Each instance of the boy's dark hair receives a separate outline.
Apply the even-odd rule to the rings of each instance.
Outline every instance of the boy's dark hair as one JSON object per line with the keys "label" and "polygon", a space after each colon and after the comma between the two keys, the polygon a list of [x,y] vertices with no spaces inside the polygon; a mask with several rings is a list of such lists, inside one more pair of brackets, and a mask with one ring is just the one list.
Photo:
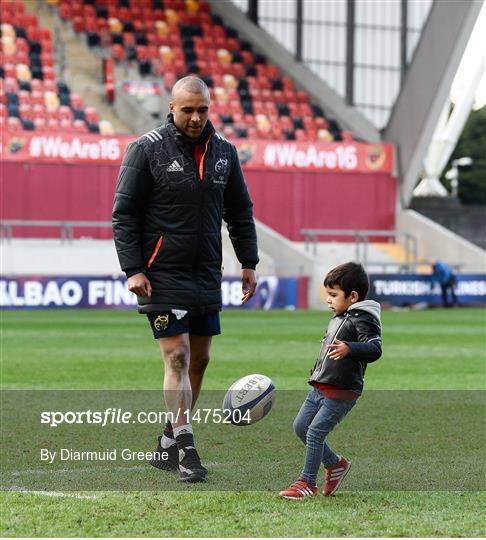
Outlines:
{"label": "boy's dark hair", "polygon": [[349,262],[333,268],[326,276],[324,280],[324,286],[331,287],[338,286],[345,292],[345,297],[349,297],[352,291],[356,291],[358,293],[359,301],[365,300],[367,296],[369,288],[369,280],[366,272],[361,264],[352,262]]}

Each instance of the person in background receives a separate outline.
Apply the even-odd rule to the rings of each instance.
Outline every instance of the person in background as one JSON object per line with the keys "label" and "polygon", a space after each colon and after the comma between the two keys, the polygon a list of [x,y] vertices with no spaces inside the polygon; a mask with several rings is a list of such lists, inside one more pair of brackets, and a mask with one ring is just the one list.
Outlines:
{"label": "person in background", "polygon": [[[431,264],[433,272],[432,277],[433,282],[437,282],[440,284],[442,297],[442,303],[443,307],[451,307],[458,304],[455,288],[457,282],[457,278],[452,268],[445,262],[438,260],[434,260]],[[448,296],[449,290],[451,295],[451,302],[449,305]]]}

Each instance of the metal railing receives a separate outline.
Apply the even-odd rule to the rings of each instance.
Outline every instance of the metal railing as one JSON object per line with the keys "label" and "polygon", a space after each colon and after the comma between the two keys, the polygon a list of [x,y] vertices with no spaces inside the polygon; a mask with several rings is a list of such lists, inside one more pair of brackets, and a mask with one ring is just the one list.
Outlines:
{"label": "metal railing", "polygon": [[61,220],[2,220],[0,223],[0,238],[10,241],[13,236],[13,227],[59,227],[61,241],[71,242],[74,237],[74,228],[112,228],[112,223],[108,221],[101,221],[77,220],[73,221]]}
{"label": "metal railing", "polygon": [[[364,229],[360,230],[338,229],[301,229],[300,233],[304,236],[306,252],[310,249],[315,256],[317,253],[317,245],[319,237],[340,236],[347,236],[354,237],[356,246],[356,260],[361,262],[365,266],[369,265],[392,266],[396,267],[400,266],[401,270],[406,271],[415,270],[416,266],[424,263],[418,260],[417,241],[416,237],[406,232],[385,230],[370,230]],[[394,238],[394,240],[402,239],[405,252],[405,263],[368,261],[369,237]]]}

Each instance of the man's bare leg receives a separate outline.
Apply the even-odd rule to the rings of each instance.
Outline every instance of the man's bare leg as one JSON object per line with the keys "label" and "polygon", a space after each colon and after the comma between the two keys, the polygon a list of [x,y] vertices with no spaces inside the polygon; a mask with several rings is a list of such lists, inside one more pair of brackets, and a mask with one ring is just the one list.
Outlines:
{"label": "man's bare leg", "polygon": [[190,413],[192,408],[192,395],[191,382],[189,376],[190,352],[190,342],[188,333],[158,339],[164,363],[164,394],[167,410],[170,413],[174,439],[179,451],[179,468],[181,476],[181,481],[194,482],[204,481],[207,471],[201,464],[195,447]]}
{"label": "man's bare leg", "polygon": [[189,337],[190,343],[190,353],[189,376],[192,392],[192,408],[194,407],[199,395],[201,388],[204,374],[210,359],[210,351],[212,339],[212,336],[202,336],[192,335]]}
{"label": "man's bare leg", "polygon": [[164,397],[166,404],[167,410],[171,415],[171,423],[173,427],[178,427],[188,423],[189,418],[187,411],[190,411],[192,403],[192,396],[191,383],[189,377],[190,347],[189,335],[186,333],[179,335],[158,339],[164,363]]}

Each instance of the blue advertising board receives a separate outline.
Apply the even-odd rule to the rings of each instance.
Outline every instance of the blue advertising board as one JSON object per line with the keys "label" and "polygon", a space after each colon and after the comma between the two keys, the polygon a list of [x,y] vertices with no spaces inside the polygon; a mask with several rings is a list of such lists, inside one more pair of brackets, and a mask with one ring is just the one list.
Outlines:
{"label": "blue advertising board", "polygon": [[[432,280],[431,276],[412,274],[371,274],[370,279],[370,287],[369,298],[384,304],[403,306],[424,303],[431,305],[442,305],[440,285]],[[463,274],[457,276],[456,292],[460,305],[486,305],[486,274]]]}
{"label": "blue advertising board", "polygon": [[[125,277],[101,276],[5,276],[0,278],[0,309],[90,308],[132,308],[136,306],[136,296],[127,290]],[[258,278],[258,286],[255,296],[245,305],[241,306],[241,279],[237,277],[224,278],[222,284],[222,299],[224,308],[269,309],[292,309],[307,307],[307,286],[301,287],[302,278],[267,276]],[[371,274],[370,279],[370,289],[369,298],[374,299],[385,305],[403,306],[424,303],[431,305],[441,305],[441,293],[440,286],[432,281],[430,276],[411,274]],[[486,274],[468,274],[458,276],[456,291],[461,305],[486,305]]]}
{"label": "blue advertising board", "polygon": [[[5,309],[21,309],[72,308],[127,308],[137,306],[136,296],[127,289],[126,277],[98,276],[12,276],[0,278],[0,308]],[[248,308],[273,309],[280,308],[293,309],[299,307],[298,288],[298,278],[281,278],[273,276],[259,277],[257,291],[253,298],[242,307]],[[222,284],[222,299],[224,308],[240,308],[242,295],[241,278],[224,278]]]}

